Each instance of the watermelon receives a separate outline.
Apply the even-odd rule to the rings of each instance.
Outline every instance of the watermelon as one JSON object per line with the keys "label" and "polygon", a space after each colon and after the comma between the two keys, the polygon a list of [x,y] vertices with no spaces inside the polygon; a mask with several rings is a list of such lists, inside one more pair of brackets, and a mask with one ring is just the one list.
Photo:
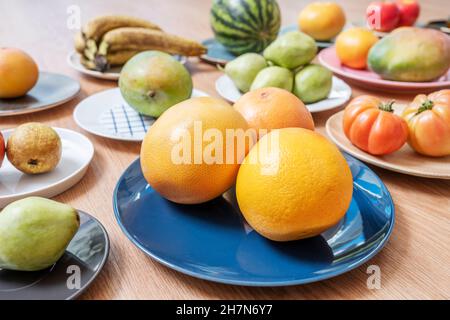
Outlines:
{"label": "watermelon", "polygon": [[215,35],[215,39],[224,46],[227,50],[236,55],[240,55],[249,52],[261,52],[277,37],[281,23],[281,16],[279,6],[275,0],[214,0],[211,10],[210,18],[213,31]]}

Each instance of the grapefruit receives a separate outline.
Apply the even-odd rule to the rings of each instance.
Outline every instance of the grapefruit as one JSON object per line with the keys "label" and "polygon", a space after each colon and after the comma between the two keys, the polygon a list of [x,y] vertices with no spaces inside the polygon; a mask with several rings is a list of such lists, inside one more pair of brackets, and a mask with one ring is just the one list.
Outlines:
{"label": "grapefruit", "polygon": [[279,88],[270,87],[268,88],[263,88],[251,91],[245,94],[235,103],[234,107],[246,120],[250,127],[256,130],[259,136],[263,136],[264,129],[268,131],[275,129],[290,127],[299,127],[311,130],[314,130],[314,122],[311,114],[302,101],[290,92]]}
{"label": "grapefruit", "polygon": [[290,241],[315,236],[336,224],[344,215],[350,205],[353,187],[351,171],[345,159],[336,146],[319,134],[313,131],[300,128],[287,128],[272,131],[263,137],[259,141],[250,151],[240,167],[236,184],[236,194],[239,207],[249,224],[259,233],[266,238],[277,241]]}
{"label": "grapefruit", "polygon": [[141,149],[141,165],[144,176],[151,187],[167,199],[177,203],[186,204],[194,204],[208,201],[219,196],[234,184],[240,163],[245,156],[250,144],[251,139],[239,139],[231,134],[238,133],[245,133],[248,127],[247,122],[232,106],[221,100],[208,97],[201,97],[187,100],[176,105],[167,110],[150,128],[143,141]]}

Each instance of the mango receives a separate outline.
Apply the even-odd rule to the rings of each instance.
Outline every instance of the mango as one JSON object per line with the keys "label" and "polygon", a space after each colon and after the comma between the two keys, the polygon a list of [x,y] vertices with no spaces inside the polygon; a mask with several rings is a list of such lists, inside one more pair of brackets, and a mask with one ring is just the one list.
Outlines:
{"label": "mango", "polygon": [[193,83],[190,74],[186,68],[169,54],[157,51],[144,51],[134,56],[126,63],[122,69],[119,80],[119,85],[121,93],[126,102],[138,112],[147,116],[158,117],[167,109],[180,102],[190,98],[193,88]]}
{"label": "mango", "polygon": [[403,27],[395,30],[376,43],[369,51],[368,60],[368,65],[371,70],[378,74],[384,79],[397,81],[420,82],[432,81],[446,74],[450,65],[450,38],[442,32],[435,30],[410,27]]}

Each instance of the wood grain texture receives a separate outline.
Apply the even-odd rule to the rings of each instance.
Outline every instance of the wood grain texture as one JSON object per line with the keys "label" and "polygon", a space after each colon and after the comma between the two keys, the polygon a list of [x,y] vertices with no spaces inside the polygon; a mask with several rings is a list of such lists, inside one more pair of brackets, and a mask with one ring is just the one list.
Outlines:
{"label": "wood grain texture", "polygon": [[[210,0],[136,0],[132,1],[110,0],[38,0],[0,1],[0,45],[23,48],[34,57],[42,70],[58,72],[77,78],[81,82],[82,92],[75,100],[54,109],[28,115],[0,118],[0,129],[10,128],[29,121],[39,121],[55,126],[69,128],[86,134],[95,145],[96,153],[91,166],[83,180],[79,184],[56,198],[94,215],[104,224],[109,233],[112,243],[111,254],[104,271],[81,299],[311,299],[450,299],[450,251],[448,245],[450,238],[450,181],[417,178],[372,167],[386,184],[392,194],[396,207],[397,221],[391,238],[385,249],[368,263],[344,275],[328,280],[308,285],[278,288],[249,288],[216,284],[192,278],[166,268],[153,261],[135,247],[124,235],[115,221],[112,206],[112,193],[116,182],[123,171],[138,155],[140,147],[138,143],[129,143],[105,139],[86,133],[77,127],[72,117],[73,108],[86,96],[116,86],[114,82],[98,80],[82,76],[71,69],[66,62],[67,55],[72,49],[72,39],[74,31],[67,28],[68,6],[76,5],[80,7],[83,22],[99,14],[112,13],[130,14],[149,19],[170,32],[200,40],[212,36],[209,25]],[[216,96],[213,83],[221,73],[214,67],[193,59],[186,64],[193,76],[195,87]],[[422,21],[447,17],[444,8],[448,7],[448,0],[422,1]],[[283,26],[295,23],[299,11],[309,1],[299,0],[279,0],[283,16]],[[349,20],[358,22],[362,19],[369,0],[337,1],[342,4]],[[381,267],[382,279],[380,290],[369,290],[366,285],[367,277],[366,269],[371,263]],[[318,129],[323,134],[326,120],[338,109],[313,115]],[[412,96],[379,94],[383,98],[395,99],[401,102],[407,101]],[[353,87],[355,96],[368,91]]]}

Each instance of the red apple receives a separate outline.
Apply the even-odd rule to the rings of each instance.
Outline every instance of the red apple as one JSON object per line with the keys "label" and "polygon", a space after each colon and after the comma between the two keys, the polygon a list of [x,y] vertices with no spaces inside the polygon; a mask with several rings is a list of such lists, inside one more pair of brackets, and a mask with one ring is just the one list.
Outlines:
{"label": "red apple", "polygon": [[0,167],[1,167],[5,154],[5,142],[2,134],[0,131]]}
{"label": "red apple", "polygon": [[397,27],[400,17],[400,13],[399,9],[395,3],[390,1],[383,2],[372,2],[368,7],[366,11],[366,20],[369,27],[374,30],[383,32],[387,32],[391,31]]}
{"label": "red apple", "polygon": [[397,3],[396,3],[400,13],[400,17],[398,25],[401,26],[413,26],[415,23],[419,15],[420,11],[420,7],[419,3],[415,0],[397,0]]}

